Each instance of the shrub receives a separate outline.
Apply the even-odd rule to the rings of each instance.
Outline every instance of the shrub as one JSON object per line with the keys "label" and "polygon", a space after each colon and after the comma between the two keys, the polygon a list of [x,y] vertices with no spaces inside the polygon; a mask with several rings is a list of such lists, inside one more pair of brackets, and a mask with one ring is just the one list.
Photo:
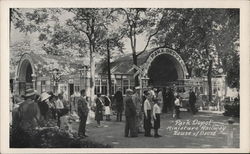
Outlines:
{"label": "shrub", "polygon": [[225,110],[226,111],[222,114],[225,116],[230,116],[239,117],[240,115],[240,107],[239,103],[236,103],[236,102],[232,104],[227,104],[224,106]]}
{"label": "shrub", "polygon": [[55,127],[53,128],[54,127],[50,128],[45,128],[41,130],[33,130],[27,131],[25,132],[20,129],[17,128],[13,128],[10,132],[11,132],[10,137],[10,147],[13,148],[111,148],[111,145],[99,143],[90,140],[86,138],[82,139],[77,137],[77,134],[71,134],[67,132],[61,130]]}

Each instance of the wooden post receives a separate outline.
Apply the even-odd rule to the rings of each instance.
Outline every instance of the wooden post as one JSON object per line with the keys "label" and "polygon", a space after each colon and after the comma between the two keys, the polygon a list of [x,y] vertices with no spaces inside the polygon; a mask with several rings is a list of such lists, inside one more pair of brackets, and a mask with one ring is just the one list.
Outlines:
{"label": "wooden post", "polygon": [[228,127],[227,142],[227,146],[230,148],[234,147],[233,146],[234,132],[234,130],[233,125],[234,121],[232,117],[228,119]]}

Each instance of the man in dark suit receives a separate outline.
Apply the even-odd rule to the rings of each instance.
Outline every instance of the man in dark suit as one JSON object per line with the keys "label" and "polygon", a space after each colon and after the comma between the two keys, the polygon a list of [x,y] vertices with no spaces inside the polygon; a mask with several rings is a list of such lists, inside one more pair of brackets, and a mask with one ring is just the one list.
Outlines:
{"label": "man in dark suit", "polygon": [[78,101],[78,114],[80,118],[80,122],[79,126],[78,135],[81,137],[87,137],[86,133],[85,135],[86,127],[86,123],[88,115],[89,110],[88,107],[85,94],[85,90],[84,89],[80,91],[81,95],[81,96]]}
{"label": "man in dark suit", "polygon": [[114,102],[116,106],[117,116],[116,122],[117,121],[121,122],[122,120],[122,115],[124,107],[123,102],[123,96],[121,90],[120,88],[115,94],[114,97]]}
{"label": "man in dark suit", "polygon": [[193,88],[190,88],[189,98],[189,102],[190,108],[192,113],[195,114],[196,112],[195,104],[196,102],[196,96],[194,90],[193,92]]}
{"label": "man in dark suit", "polygon": [[125,137],[128,137],[129,133],[131,137],[137,137],[136,126],[136,107],[134,103],[133,102],[132,97],[133,91],[131,89],[127,89],[126,92],[126,96],[124,100],[125,104],[125,114],[126,118],[125,129]]}

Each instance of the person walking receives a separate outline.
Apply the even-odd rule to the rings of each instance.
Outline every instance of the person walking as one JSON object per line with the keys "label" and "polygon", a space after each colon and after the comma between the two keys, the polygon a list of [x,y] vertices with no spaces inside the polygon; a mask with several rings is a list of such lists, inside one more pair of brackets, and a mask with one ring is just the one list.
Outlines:
{"label": "person walking", "polygon": [[89,110],[88,105],[86,99],[86,94],[85,89],[82,89],[80,92],[81,96],[78,101],[78,115],[80,118],[80,120],[78,132],[79,137],[87,137],[86,133],[85,135],[86,129],[86,123],[88,115]]}
{"label": "person walking", "polygon": [[114,97],[114,103],[116,106],[117,117],[116,121],[117,121],[121,122],[122,120],[122,115],[124,107],[123,100],[123,96],[120,88],[115,94]]}
{"label": "person walking", "polygon": [[174,103],[175,103],[175,110],[176,118],[179,119],[180,119],[180,108],[181,104],[180,103],[180,99],[179,95],[177,95]]}
{"label": "person walking", "polygon": [[128,137],[130,133],[131,138],[132,137],[137,137],[135,122],[136,116],[136,108],[134,103],[133,102],[132,97],[133,91],[131,89],[127,89],[126,92],[126,96],[124,100],[125,104],[125,115],[126,119],[125,126],[125,137]]}
{"label": "person walking", "polygon": [[138,87],[135,87],[135,92],[132,97],[133,101],[134,105],[135,103],[136,109],[136,129],[137,133],[141,133],[142,131],[143,126],[142,115],[142,101],[140,97],[140,89],[142,88]]}
{"label": "person walking", "polygon": [[144,126],[145,132],[144,136],[148,137],[152,137],[151,132],[152,125],[151,122],[151,111],[152,107],[151,106],[152,98],[149,92],[147,92],[145,93],[146,97],[146,100],[144,102]]}
{"label": "person walking", "polygon": [[191,109],[192,114],[196,114],[195,104],[196,102],[196,96],[193,90],[193,88],[190,88],[189,99],[190,111]]}
{"label": "person walking", "polygon": [[160,137],[162,136],[158,134],[158,130],[160,127],[160,119],[161,109],[159,105],[160,105],[160,104],[158,99],[154,99],[153,113],[154,125],[154,137]]}
{"label": "person walking", "polygon": [[101,127],[100,121],[104,120],[103,119],[103,103],[101,99],[101,95],[99,92],[97,95],[96,102],[95,115],[95,119],[97,122],[98,126],[96,127]]}

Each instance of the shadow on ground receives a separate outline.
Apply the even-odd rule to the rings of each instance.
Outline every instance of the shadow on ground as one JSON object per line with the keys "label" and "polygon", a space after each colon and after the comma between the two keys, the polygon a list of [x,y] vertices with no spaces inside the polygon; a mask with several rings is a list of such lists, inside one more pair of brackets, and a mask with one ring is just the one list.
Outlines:
{"label": "shadow on ground", "polygon": [[[138,138],[128,138],[124,137],[124,122],[117,122],[113,119],[116,118],[113,116],[111,121],[103,121],[101,129],[96,127],[95,121],[88,125],[87,126],[87,132],[90,139],[96,141],[111,145],[116,148],[229,148],[228,145],[227,140],[229,129],[227,120],[228,121],[229,117],[226,117],[221,114],[215,113],[204,112],[200,112],[195,115],[193,115],[187,112],[182,112],[180,121],[193,120],[207,121],[211,120],[215,124],[222,125],[226,127],[225,131],[217,133],[215,136],[207,135],[209,136],[176,136],[170,131],[166,129],[169,126],[173,126],[175,123],[175,119],[172,118],[171,114],[163,114],[161,118],[161,128],[158,133],[163,136],[159,138],[149,137],[144,137],[144,134],[139,134]],[[230,148],[239,148],[239,118],[234,118],[235,122],[233,126],[234,133],[233,144]],[[77,131],[78,124],[76,123],[73,128]],[[151,132],[153,133],[153,129]]]}

